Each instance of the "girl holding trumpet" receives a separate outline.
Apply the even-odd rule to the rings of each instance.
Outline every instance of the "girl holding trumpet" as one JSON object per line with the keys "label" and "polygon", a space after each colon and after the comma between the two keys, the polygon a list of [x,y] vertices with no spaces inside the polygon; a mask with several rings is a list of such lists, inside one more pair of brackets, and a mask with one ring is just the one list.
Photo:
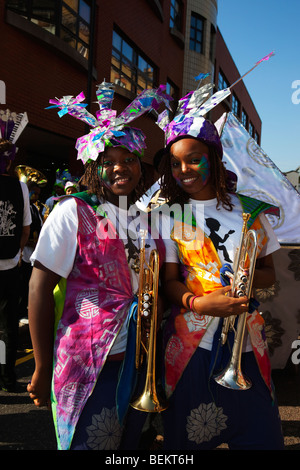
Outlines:
{"label": "girl holding trumpet", "polygon": [[[135,380],[129,381],[128,367],[124,377],[125,360],[132,310],[138,287],[138,274],[133,268],[139,254],[139,234],[130,211],[133,204],[144,192],[142,170],[140,159],[145,147],[145,137],[142,131],[128,126],[129,122],[163,101],[165,96],[161,88],[142,93],[124,110],[117,126],[115,114],[104,100],[110,96],[110,84],[104,83],[97,120],[75,102],[68,107],[68,112],[93,124],[91,133],[77,140],[77,149],[86,166],[82,183],[88,187],[86,192],[63,198],[51,213],[43,227],[37,246],[31,259],[34,264],[29,293],[29,323],[35,357],[35,370],[27,391],[38,407],[51,403],[57,439],[58,450],[102,450],[137,449],[146,413],[139,412],[128,406]],[[160,248],[154,240],[148,239],[146,249],[146,259],[152,248]],[[64,99],[58,103],[58,107],[67,107]],[[134,236],[129,232],[128,223],[129,219],[131,231],[135,230]]]}
{"label": "girl holding trumpet", "polygon": [[[249,299],[244,296],[238,298],[228,295],[232,286],[222,284],[220,275],[224,264],[231,270],[234,256],[238,247],[243,223],[242,217],[244,200],[233,192],[232,183],[222,161],[222,146],[217,130],[213,124],[196,113],[197,109],[188,103],[185,111],[182,107],[173,120],[164,127],[166,138],[165,154],[161,162],[162,191],[171,207],[174,203],[190,208],[192,215],[188,221],[182,222],[182,218],[163,218],[162,231],[166,247],[166,261],[164,281],[165,291],[172,304],[172,310],[165,326],[165,389],[169,403],[168,409],[163,413],[165,449],[213,449],[225,442],[232,449],[283,449],[283,440],[279,415],[271,379],[271,371],[263,325],[263,320],[257,311],[247,315],[247,326],[243,344],[242,371],[251,379],[252,385],[248,390],[233,390],[218,384],[214,379],[215,374],[227,365],[229,354],[226,346],[220,347],[220,341],[223,319],[230,315],[239,317],[249,310]],[[260,215],[252,220],[252,227],[258,235],[258,251],[253,286],[261,288],[272,285],[275,281],[272,253],[280,247],[264,213],[266,207],[262,204]]]}

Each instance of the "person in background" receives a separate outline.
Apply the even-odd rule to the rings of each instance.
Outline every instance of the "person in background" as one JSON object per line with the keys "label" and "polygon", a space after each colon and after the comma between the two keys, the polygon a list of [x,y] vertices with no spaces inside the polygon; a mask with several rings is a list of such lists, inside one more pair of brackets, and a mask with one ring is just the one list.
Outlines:
{"label": "person in background", "polygon": [[43,223],[39,210],[36,203],[39,199],[41,190],[39,185],[33,181],[28,181],[27,185],[29,192],[30,208],[32,220],[30,227],[30,233],[28,241],[24,247],[20,268],[21,285],[20,290],[19,317],[20,321],[24,323],[28,323],[28,296],[29,282],[32,271],[32,267],[30,258],[35,248]]}
{"label": "person in background", "polygon": [[19,264],[23,250],[29,237],[31,218],[28,189],[25,183],[21,182],[15,177],[11,176],[10,172],[17,148],[9,139],[14,127],[13,120],[4,122],[0,118],[0,128],[2,137],[0,139],[0,321],[3,333],[1,339],[5,344],[5,361],[1,362],[0,369],[0,385],[2,390],[9,392],[18,391],[17,380],[15,366],[17,355],[19,321],[18,312],[19,289],[20,279]]}
{"label": "person in background", "polygon": [[65,185],[65,194],[68,195],[73,194],[79,192],[78,185],[76,182],[68,181]]}
{"label": "person in background", "polygon": [[42,214],[43,218],[44,217],[46,213],[48,216],[51,211],[52,211],[54,207],[57,202],[57,198],[64,195],[65,193],[65,179],[64,174],[65,170],[60,171],[59,168],[56,172],[56,178],[55,182],[53,186],[53,190],[52,194],[45,202]]}

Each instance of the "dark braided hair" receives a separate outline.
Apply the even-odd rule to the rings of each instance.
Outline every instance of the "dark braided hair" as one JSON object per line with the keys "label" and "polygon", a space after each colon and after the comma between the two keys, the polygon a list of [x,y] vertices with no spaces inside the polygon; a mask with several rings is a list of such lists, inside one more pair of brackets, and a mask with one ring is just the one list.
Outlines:
{"label": "dark braided hair", "polygon": [[[107,199],[106,194],[107,189],[106,189],[101,180],[101,175],[99,178],[98,171],[98,167],[103,164],[104,158],[106,154],[105,150],[99,154],[97,160],[88,162],[85,166],[85,171],[79,183],[87,187],[88,194],[95,194],[98,199]],[[131,195],[132,198],[130,202],[133,203],[141,197],[143,196],[147,189],[145,185],[145,169],[141,161],[141,169],[142,175],[140,180],[137,186]]]}
{"label": "dark braided hair", "polygon": [[[210,183],[215,191],[217,200],[217,209],[221,204],[226,210],[231,211],[233,207],[231,200],[230,194],[228,191],[227,175],[225,167],[222,161],[213,147],[209,147],[210,171]],[[192,197],[180,187],[176,182],[172,174],[170,156],[170,145],[166,149],[159,168],[159,172],[162,176],[161,190],[163,198],[164,196],[170,205],[177,203],[183,206]]]}

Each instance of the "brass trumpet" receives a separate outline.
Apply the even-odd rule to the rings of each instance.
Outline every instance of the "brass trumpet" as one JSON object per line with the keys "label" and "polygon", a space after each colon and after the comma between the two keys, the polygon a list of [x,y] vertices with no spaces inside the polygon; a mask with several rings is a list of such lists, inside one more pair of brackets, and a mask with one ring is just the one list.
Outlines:
{"label": "brass trumpet", "polygon": [[36,183],[39,187],[44,187],[47,183],[47,179],[41,171],[40,173],[40,171],[25,165],[20,165],[15,168],[15,170],[20,181],[21,181],[27,184],[28,182],[32,182]]}
{"label": "brass trumpet", "polygon": [[[225,318],[221,335],[221,342],[223,346],[226,342],[229,330],[235,330],[234,342],[231,357],[227,367],[221,373],[217,374],[214,378],[217,383],[227,388],[238,390],[248,390],[252,385],[251,381],[242,373],[241,366],[241,358],[246,322],[248,311],[238,316],[236,331],[234,327],[236,316],[230,316]],[[232,283],[231,296],[240,297],[245,295],[249,298],[251,293],[256,261],[257,245],[257,233],[253,230],[247,230],[247,223],[251,214],[243,214],[243,227],[238,252],[234,264],[234,273],[232,279]]]}
{"label": "brass trumpet", "polygon": [[145,262],[145,243],[146,231],[142,231],[141,244],[139,263],[139,282],[138,303],[135,365],[139,371],[145,354],[147,357],[147,366],[145,383],[143,393],[130,403],[132,407],[140,411],[151,412],[160,412],[166,409],[167,405],[163,398],[158,396],[156,380],[156,344],[157,322],[157,305],[158,293],[159,271],[159,255],[157,250],[152,250],[150,254],[149,263]]}

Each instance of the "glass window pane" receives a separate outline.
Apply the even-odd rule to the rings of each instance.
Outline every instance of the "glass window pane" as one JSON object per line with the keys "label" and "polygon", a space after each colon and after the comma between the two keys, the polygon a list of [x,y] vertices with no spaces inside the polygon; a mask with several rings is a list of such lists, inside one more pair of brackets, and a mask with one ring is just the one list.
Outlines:
{"label": "glass window pane", "polygon": [[65,5],[66,4],[76,12],[78,12],[78,0],[64,0]]}
{"label": "glass window pane", "polygon": [[75,34],[76,32],[76,23],[77,17],[64,7],[62,9],[62,25],[69,29],[71,31]]}
{"label": "glass window pane", "polygon": [[79,9],[79,15],[88,23],[90,23],[90,7],[84,0],[80,0]]}
{"label": "glass window pane", "polygon": [[121,37],[114,31],[113,32],[113,43],[112,41],[113,47],[114,47],[119,51],[121,51],[121,47],[122,41]]}
{"label": "glass window pane", "polygon": [[113,51],[113,53],[111,63],[115,68],[120,69],[121,64],[119,55],[117,54]]}
{"label": "glass window pane", "polygon": [[127,75],[127,76],[131,78],[134,77],[135,72],[133,67],[129,64],[125,64],[123,61],[121,69],[123,73]]}
{"label": "glass window pane", "polygon": [[145,73],[147,72],[147,63],[143,58],[139,56],[138,59],[138,69]]}
{"label": "glass window pane", "polygon": [[74,37],[70,35],[67,31],[62,28],[61,29],[60,36],[62,40],[63,40],[67,43],[72,47],[76,49],[76,41]]}
{"label": "glass window pane", "polygon": [[56,32],[55,24],[50,23],[45,21],[42,21],[37,19],[31,18],[31,22],[46,30],[55,36]]}
{"label": "glass window pane", "polygon": [[132,62],[133,60],[133,51],[132,47],[123,40],[122,45],[122,54],[126,57]]}
{"label": "glass window pane", "polygon": [[7,8],[15,10],[21,13],[25,13],[27,10],[27,0],[8,0],[7,3]]}
{"label": "glass window pane", "polygon": [[51,22],[54,22],[55,18],[55,0],[45,0],[47,1],[39,0],[32,0],[32,14],[35,18],[44,19]]}
{"label": "glass window pane", "polygon": [[139,87],[143,89],[147,88],[146,87],[146,81],[142,75],[140,74],[138,74],[138,82],[137,82]]}
{"label": "glass window pane", "polygon": [[89,51],[87,47],[82,43],[78,41],[77,45],[77,49],[80,54],[85,58],[88,59],[88,55]]}
{"label": "glass window pane", "polygon": [[117,71],[112,67],[111,66],[110,82],[120,86],[124,88],[127,87],[124,85],[126,84],[122,82],[121,76],[118,71]]}
{"label": "glass window pane", "polygon": [[79,38],[87,44],[89,44],[89,40],[90,32],[88,25],[87,25],[81,21],[79,23]]}
{"label": "glass window pane", "polygon": [[196,39],[198,42],[202,42],[202,32],[198,31],[197,32]]}

